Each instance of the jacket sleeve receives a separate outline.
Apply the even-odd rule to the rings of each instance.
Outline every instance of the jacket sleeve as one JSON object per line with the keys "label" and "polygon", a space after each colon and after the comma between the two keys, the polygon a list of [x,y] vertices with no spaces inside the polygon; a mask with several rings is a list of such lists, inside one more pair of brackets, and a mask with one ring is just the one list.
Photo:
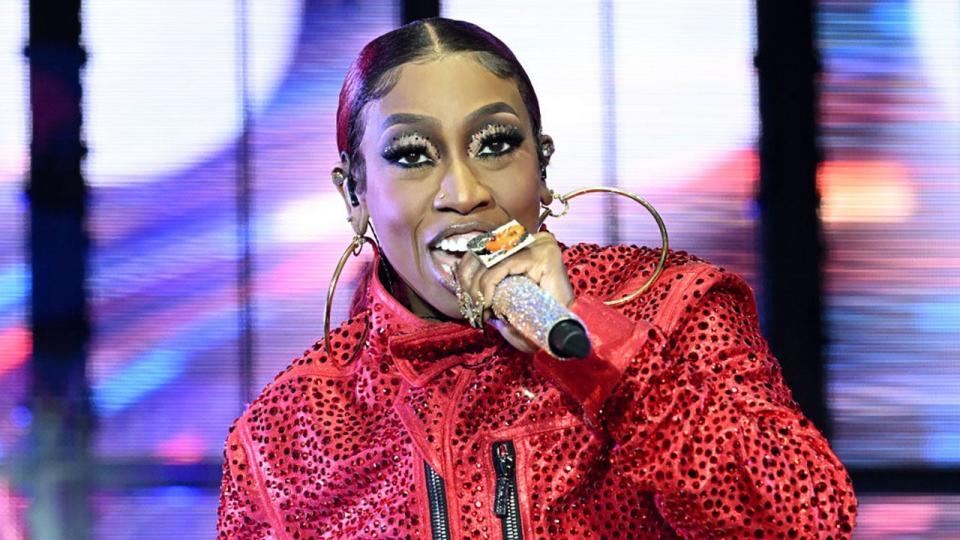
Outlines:
{"label": "jacket sleeve", "polygon": [[779,366],[760,334],[752,292],[743,280],[712,267],[714,280],[692,280],[689,289],[675,295],[676,305],[663,304],[658,312],[675,312],[665,329],[648,321],[633,319],[589,296],[578,297],[570,308],[587,323],[594,346],[590,356],[582,362],[561,362],[540,351],[533,363],[558,386],[581,403],[586,421],[612,438],[611,467],[643,490],[654,493],[658,510],[679,535],[689,538],[849,538],[855,524],[856,502],[850,478],[823,435],[802,414],[782,378]]}
{"label": "jacket sleeve", "polygon": [[242,420],[234,424],[225,443],[222,479],[218,512],[217,539],[222,540],[230,539],[245,540],[271,540],[276,538],[268,518],[268,507],[263,503],[262,493],[256,480],[256,475],[250,464],[241,435],[243,427]]}

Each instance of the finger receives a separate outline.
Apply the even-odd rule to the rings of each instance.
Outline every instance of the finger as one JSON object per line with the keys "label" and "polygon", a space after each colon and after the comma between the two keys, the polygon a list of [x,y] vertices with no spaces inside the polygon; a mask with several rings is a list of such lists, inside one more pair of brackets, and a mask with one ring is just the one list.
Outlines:
{"label": "finger", "polygon": [[478,297],[478,290],[475,286],[479,277],[483,275],[487,270],[486,266],[475,254],[468,252],[461,257],[461,263],[463,267],[461,274],[461,284],[464,291],[476,300]]}
{"label": "finger", "polygon": [[468,293],[471,291],[470,286],[474,276],[482,267],[482,263],[474,254],[467,252],[459,260],[454,270],[455,276],[462,289]]}
{"label": "finger", "polygon": [[547,268],[543,261],[556,257],[555,264],[562,268],[561,253],[555,238],[552,234],[545,232],[533,235],[534,239],[533,243],[511,255],[489,268],[472,252],[465,254],[464,258],[470,257],[470,261],[476,260],[476,269],[471,275],[467,276],[466,271],[462,286],[474,300],[482,300],[485,317],[492,316],[490,310],[496,285],[504,278],[509,275],[525,275],[535,283],[539,285]]}
{"label": "finger", "polygon": [[542,266],[537,261],[535,252],[520,252],[511,257],[509,261],[505,260],[499,264],[489,269],[477,278],[476,290],[483,295],[487,305],[492,307],[492,301],[496,287],[505,277],[512,275],[521,275],[529,278],[535,283],[539,284],[543,274]]}
{"label": "finger", "polygon": [[538,257],[538,262],[541,266],[541,274],[537,284],[562,304],[568,306],[574,300],[574,292],[563,259],[563,250],[553,234],[544,230],[537,235],[540,240],[542,256]]}
{"label": "finger", "polygon": [[[481,291],[478,285],[481,278],[491,270],[489,269],[474,252],[467,252],[463,258],[469,257],[471,261],[472,272],[463,284],[464,288],[473,298],[478,299]],[[483,296],[486,304],[487,297]]]}
{"label": "finger", "polygon": [[[474,306],[481,307],[480,320],[481,324],[490,317],[489,311],[479,305],[482,303],[470,284],[475,280],[475,274],[483,272],[485,268],[483,264],[474,254],[467,252],[460,259],[457,263],[457,268],[453,271],[457,285],[463,294],[467,295]],[[461,293],[457,293],[458,303],[462,302]]]}
{"label": "finger", "polygon": [[465,291],[477,302],[482,301],[483,307],[482,319],[485,321],[493,316],[489,309],[489,303],[490,295],[485,295],[481,296],[482,292],[478,285],[480,279],[490,271],[474,253],[464,254],[464,259],[469,255],[472,260],[476,262],[472,267],[472,271],[463,286]]}
{"label": "finger", "polygon": [[[565,284],[568,280],[562,260],[562,252],[553,235],[547,232],[535,234],[534,243],[498,263],[479,276],[475,276],[476,284],[471,289],[483,294],[486,306],[492,305],[492,299],[496,286],[508,275],[524,275],[564,304],[568,301]],[[562,274],[562,276],[554,276],[546,282],[545,278],[551,274]],[[544,287],[550,283],[551,287]]]}

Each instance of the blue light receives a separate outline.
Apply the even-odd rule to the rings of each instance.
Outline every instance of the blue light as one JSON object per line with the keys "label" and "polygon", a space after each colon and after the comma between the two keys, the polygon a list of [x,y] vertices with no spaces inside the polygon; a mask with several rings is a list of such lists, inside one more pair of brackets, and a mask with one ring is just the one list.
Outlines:
{"label": "blue light", "polygon": [[145,488],[137,491],[137,496],[149,499],[153,501],[153,505],[157,507],[168,508],[180,507],[185,508],[195,507],[197,501],[202,499],[211,495],[210,489],[184,485],[171,484],[169,485]]}
{"label": "blue light", "polygon": [[948,296],[936,302],[929,302],[919,306],[916,323],[919,330],[925,329],[932,332],[939,332],[953,334],[960,326],[960,297],[950,297]]}
{"label": "blue light", "polygon": [[20,405],[13,408],[10,412],[10,418],[12,423],[17,427],[23,429],[29,427],[32,422],[32,411],[26,406]]}
{"label": "blue light", "polygon": [[93,400],[96,408],[102,414],[111,414],[117,412],[130,405],[149,392],[173,380],[181,373],[186,361],[186,356],[182,351],[167,349],[157,349],[148,353],[124,367],[121,371],[93,388]]}
{"label": "blue light", "polygon": [[[194,334],[179,331],[179,339],[170,339],[163,341],[164,347],[159,347],[131,361],[105,379],[93,385],[92,392],[94,405],[99,414],[108,416],[118,412],[132,405],[152,392],[172,382],[183,374],[192,356],[198,353]],[[211,313],[199,320],[185,322],[196,335],[205,336],[206,347],[216,347],[236,337],[234,312],[228,305],[219,310]]]}
{"label": "blue light", "polygon": [[26,266],[21,263],[14,264],[0,270],[0,313],[9,308],[22,304],[29,293],[30,282],[27,278],[26,273]]}

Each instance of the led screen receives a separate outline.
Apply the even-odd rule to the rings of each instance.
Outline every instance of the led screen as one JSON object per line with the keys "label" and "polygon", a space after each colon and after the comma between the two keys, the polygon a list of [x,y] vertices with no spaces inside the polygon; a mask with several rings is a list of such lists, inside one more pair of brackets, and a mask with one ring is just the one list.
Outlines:
{"label": "led screen", "polygon": [[827,243],[826,279],[827,295],[829,401],[835,425],[833,444],[846,463],[874,466],[919,465],[943,466],[960,464],[960,244],[960,35],[960,4],[952,1],[921,0],[915,1],[819,1],[818,36],[823,58],[822,131],[826,159],[819,176]]}
{"label": "led screen", "polygon": [[[84,45],[91,56],[84,73],[84,135],[91,152],[84,168],[92,193],[89,222],[94,243],[89,284],[95,337],[87,364],[98,425],[92,448],[98,460],[146,460],[172,464],[219,463],[227,428],[249,399],[322,334],[324,298],[334,265],[351,237],[342,202],[328,179],[336,157],[333,117],[345,69],[365,42],[396,25],[398,8],[388,1],[138,1],[88,0],[83,3]],[[837,431],[831,442],[845,462],[853,466],[954,465],[960,460],[960,365],[958,358],[960,255],[955,238],[960,230],[960,88],[957,83],[960,19],[955,1],[820,1],[817,33],[824,60],[822,118],[825,158],[819,176],[828,253],[826,264],[829,400]],[[530,2],[442,2],[443,15],[474,21],[504,39],[524,64],[540,97],[545,131],[557,142],[547,180],[556,191],[607,184],[637,192],[656,206],[667,222],[673,248],[689,251],[744,275],[759,293],[755,198],[757,174],[753,2],[654,1]],[[23,245],[28,207],[22,192],[28,149],[27,72],[22,54],[27,2],[0,3],[0,262],[0,466],[26,443],[31,420],[25,401],[30,343],[26,312],[29,284]],[[210,490],[163,486],[93,495],[95,537],[210,537],[217,496]],[[563,242],[659,244],[654,221],[633,203],[585,197],[574,201],[569,216],[547,223]],[[862,538],[934,538],[957,527],[957,499],[953,498],[867,496],[861,510]],[[29,499],[0,474],[0,529],[24,537]],[[249,233],[252,319],[245,327],[241,309],[244,224],[239,219],[241,178],[251,180]],[[342,321],[362,262],[353,260],[344,271],[332,318]],[[252,376],[245,380],[238,362],[246,331],[253,339]],[[176,530],[163,529],[166,515],[184,515]],[[239,151],[246,109],[249,152]]]}

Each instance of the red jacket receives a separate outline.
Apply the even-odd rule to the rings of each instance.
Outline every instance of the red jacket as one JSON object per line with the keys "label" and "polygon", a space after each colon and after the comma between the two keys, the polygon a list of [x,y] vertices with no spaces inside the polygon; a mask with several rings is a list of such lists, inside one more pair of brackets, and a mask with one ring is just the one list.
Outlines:
{"label": "red jacket", "polygon": [[[563,362],[542,353],[518,353],[493,330],[480,331],[459,322],[432,322],[417,318],[391,296],[374,276],[366,287],[366,306],[331,334],[333,358],[328,358],[320,341],[278,375],[231,428],[226,443],[218,526],[220,538],[260,539],[359,538],[849,538],[855,523],[856,501],[849,476],[820,432],[800,413],[760,332],[752,292],[741,278],[679,252],[672,253],[665,271],[651,290],[618,308],[601,302],[633,290],[650,275],[660,252],[644,248],[580,244],[564,249],[564,261],[576,295],[571,309],[585,321],[594,346],[589,358]],[[351,354],[363,338],[362,353]]]}

